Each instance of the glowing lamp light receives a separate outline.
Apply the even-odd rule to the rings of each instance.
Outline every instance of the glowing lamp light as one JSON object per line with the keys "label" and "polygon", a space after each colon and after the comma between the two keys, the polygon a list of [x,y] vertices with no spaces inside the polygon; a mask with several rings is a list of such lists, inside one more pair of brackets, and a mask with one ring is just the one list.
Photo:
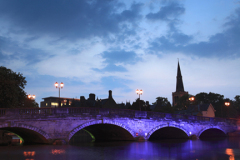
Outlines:
{"label": "glowing lamp light", "polygon": [[143,92],[142,89],[140,90],[137,89],[136,92],[139,96],[139,107],[141,112],[140,99],[140,94],[141,96]]}
{"label": "glowing lamp light", "polygon": [[189,100],[190,101],[194,101],[196,99],[194,97],[190,97]]}
{"label": "glowing lamp light", "polygon": [[55,85],[55,87],[59,89],[59,102],[61,105],[60,96],[60,89],[62,89],[64,85],[63,81],[62,83],[61,81],[59,88],[58,86],[58,82],[56,82]]}
{"label": "glowing lamp light", "polygon": [[138,88],[136,91],[137,95],[139,92]]}
{"label": "glowing lamp light", "polygon": [[142,95],[143,91],[142,90],[138,90],[137,88],[136,92],[137,94]]}
{"label": "glowing lamp light", "polygon": [[30,93],[27,97],[29,98],[27,99],[33,99],[31,100],[35,99],[36,96],[34,95],[30,95]]}
{"label": "glowing lamp light", "polygon": [[56,81],[55,86],[57,89],[58,87],[58,83]]}
{"label": "glowing lamp light", "polygon": [[192,133],[190,132],[189,132],[190,134]]}
{"label": "glowing lamp light", "polygon": [[62,89],[64,85],[62,81],[60,85],[61,87]]}
{"label": "glowing lamp light", "polygon": [[230,106],[230,102],[225,102],[225,106]]}

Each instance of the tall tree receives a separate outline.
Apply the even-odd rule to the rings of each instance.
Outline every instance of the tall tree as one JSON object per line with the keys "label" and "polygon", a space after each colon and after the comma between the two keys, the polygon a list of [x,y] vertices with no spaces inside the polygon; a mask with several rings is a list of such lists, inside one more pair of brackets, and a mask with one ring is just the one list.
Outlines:
{"label": "tall tree", "polygon": [[136,110],[140,110],[141,107],[141,111],[150,111],[150,110],[149,106],[147,106],[144,100],[139,100],[139,98],[137,98],[135,103],[134,101],[133,103],[129,108],[129,109]]}
{"label": "tall tree", "polygon": [[33,99],[26,98],[28,97],[26,96],[25,100],[24,98],[23,106],[20,107],[26,108],[30,108],[35,107],[35,108],[39,107],[38,103]]}
{"label": "tall tree", "polygon": [[0,108],[12,108],[27,107],[31,107],[38,106],[34,100],[29,101],[24,90],[25,86],[27,83],[27,82],[21,73],[17,73],[12,71],[11,69],[7,69],[6,67],[0,66]]}
{"label": "tall tree", "polygon": [[233,105],[236,110],[240,112],[240,95],[236,95],[234,98]]}
{"label": "tall tree", "polygon": [[172,113],[173,111],[173,109],[170,103],[167,98],[163,97],[158,97],[157,96],[156,101],[157,102],[151,103],[156,107],[152,110],[157,112]]}
{"label": "tall tree", "polygon": [[179,110],[186,110],[189,105],[189,96],[191,95],[188,94],[186,94],[184,95],[178,99],[177,104],[178,105],[174,106],[174,110],[178,111]]}
{"label": "tall tree", "polygon": [[209,92],[209,93],[202,92],[198,94],[196,94],[195,98],[195,102],[196,104],[205,103],[211,103],[216,111],[215,114],[216,117],[224,117],[225,113],[226,113],[224,105],[224,96],[216,93]]}

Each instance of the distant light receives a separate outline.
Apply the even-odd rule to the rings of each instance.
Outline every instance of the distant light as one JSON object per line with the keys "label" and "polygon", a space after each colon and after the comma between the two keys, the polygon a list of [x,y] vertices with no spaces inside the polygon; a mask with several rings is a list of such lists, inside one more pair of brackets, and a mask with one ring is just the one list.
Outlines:
{"label": "distant light", "polygon": [[138,88],[136,91],[137,95],[139,92]]}
{"label": "distant light", "polygon": [[194,97],[190,97],[189,100],[190,101],[194,101],[196,99]]}
{"label": "distant light", "polygon": [[62,89],[64,85],[62,81],[60,85],[61,87]]}
{"label": "distant light", "polygon": [[56,81],[55,85],[56,89],[58,87],[58,83]]}
{"label": "distant light", "polygon": [[192,133],[190,132],[189,132],[190,134]]}
{"label": "distant light", "polygon": [[140,90],[137,89],[136,92],[137,94],[142,95],[143,91],[142,89]]}
{"label": "distant light", "polygon": [[147,136],[147,133],[145,133],[145,136]]}
{"label": "distant light", "polygon": [[27,95],[28,99],[32,99],[31,100],[35,99],[36,96],[34,95],[29,95],[31,94]]}
{"label": "distant light", "polygon": [[230,102],[225,102],[225,106],[230,106]]}

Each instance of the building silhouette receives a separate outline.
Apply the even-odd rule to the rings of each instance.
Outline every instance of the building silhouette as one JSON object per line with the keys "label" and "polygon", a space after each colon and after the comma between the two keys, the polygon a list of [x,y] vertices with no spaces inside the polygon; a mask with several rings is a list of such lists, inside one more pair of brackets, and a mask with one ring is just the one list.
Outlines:
{"label": "building silhouette", "polygon": [[178,61],[177,75],[176,80],[176,91],[172,93],[172,106],[176,106],[179,99],[181,97],[184,95],[188,94],[188,92],[184,91],[184,87],[182,77],[180,66]]}
{"label": "building silhouette", "polygon": [[109,92],[108,98],[102,99],[97,99],[99,98],[95,99],[95,96],[96,98],[95,94],[91,93],[89,94],[89,98],[87,99],[86,100],[84,96],[81,96],[80,99],[80,107],[89,107],[106,108],[110,108],[115,109],[120,107],[116,104],[116,103],[112,96],[112,92],[110,89]]}
{"label": "building silhouette", "polygon": [[53,96],[49,97],[42,98],[44,101],[41,102],[40,105],[41,108],[48,107],[63,107],[78,106],[80,102],[80,99],[68,98],[60,97],[62,98],[56,97],[51,97]]}
{"label": "building silhouette", "polygon": [[115,101],[112,96],[112,92],[110,89],[109,92],[108,98],[104,99],[101,99],[97,101],[100,103],[100,107],[103,108],[110,108],[114,109],[119,108],[119,107]]}

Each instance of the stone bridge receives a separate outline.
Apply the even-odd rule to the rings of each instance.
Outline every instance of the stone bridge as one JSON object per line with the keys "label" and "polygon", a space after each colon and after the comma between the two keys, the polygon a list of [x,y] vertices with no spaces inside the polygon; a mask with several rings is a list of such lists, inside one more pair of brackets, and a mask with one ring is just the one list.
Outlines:
{"label": "stone bridge", "polygon": [[163,136],[162,138],[170,136],[170,138],[189,138],[193,137],[198,138],[212,130],[216,133],[215,136],[219,135],[229,135],[227,134],[238,130],[237,120],[235,119],[207,118],[209,117],[192,116],[172,114],[156,112],[112,109],[90,108],[80,108],[48,108],[26,109],[0,109],[0,130],[5,130],[21,136],[25,143],[45,143],[49,144],[62,143],[69,143],[70,139],[80,130],[86,130],[94,136],[96,140],[146,140]]}

